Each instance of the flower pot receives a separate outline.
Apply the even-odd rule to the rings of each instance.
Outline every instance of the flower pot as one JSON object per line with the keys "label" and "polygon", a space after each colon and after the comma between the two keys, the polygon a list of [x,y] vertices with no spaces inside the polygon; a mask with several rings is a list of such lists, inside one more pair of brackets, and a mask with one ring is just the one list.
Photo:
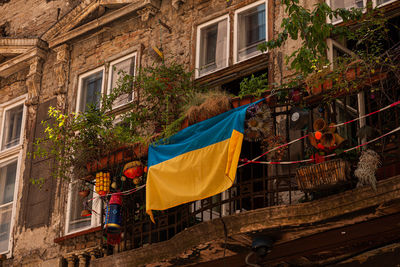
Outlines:
{"label": "flower pot", "polygon": [[90,210],[86,209],[85,209],[81,211],[81,217],[87,217],[92,215],[90,214],[92,214]]}
{"label": "flower pot", "polygon": [[88,196],[90,192],[90,190],[88,189],[84,190],[82,190],[78,192],[79,196],[82,198],[84,198]]}

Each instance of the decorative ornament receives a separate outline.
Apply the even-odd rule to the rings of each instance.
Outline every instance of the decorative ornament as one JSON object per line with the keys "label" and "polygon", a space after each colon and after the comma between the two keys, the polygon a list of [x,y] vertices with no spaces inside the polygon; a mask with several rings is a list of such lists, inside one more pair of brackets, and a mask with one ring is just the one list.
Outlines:
{"label": "decorative ornament", "polygon": [[299,102],[301,99],[301,92],[298,90],[294,90],[292,93],[292,101],[297,102]]}
{"label": "decorative ornament", "polygon": [[292,129],[299,130],[303,129],[307,126],[308,122],[309,115],[309,111],[305,109],[297,108],[299,107],[295,107],[291,109],[290,114],[290,126]]}
{"label": "decorative ornament", "polygon": [[141,184],[142,180],[141,177],[136,177],[133,179],[133,183],[136,185],[137,185]]}
{"label": "decorative ornament", "polygon": [[324,107],[323,106],[319,106],[318,108],[318,112],[321,113],[325,112],[324,111]]}
{"label": "decorative ornament", "polygon": [[121,240],[120,236],[121,232],[122,216],[122,197],[120,193],[116,193],[111,196],[107,209],[105,223],[105,227],[107,235],[107,243],[111,245],[115,245],[119,243]]}
{"label": "decorative ornament", "polygon": [[[264,139],[261,143],[261,147],[264,151],[268,151],[275,148],[280,146],[286,143],[286,142],[285,138],[279,135],[270,135],[270,136]],[[268,160],[281,161],[283,158],[288,147],[289,146],[284,146],[272,151],[266,155],[268,159]]]}
{"label": "decorative ornament", "polygon": [[81,217],[88,217],[92,215],[91,211],[87,209],[85,209],[81,211]]}
{"label": "decorative ornament", "polygon": [[96,174],[96,182],[95,187],[96,191],[100,196],[104,196],[110,192],[110,173],[106,172],[100,172]]}
{"label": "decorative ornament", "polygon": [[144,172],[144,168],[142,163],[139,161],[134,161],[127,163],[124,167],[123,172],[124,176],[131,179],[142,176]]}
{"label": "decorative ornament", "polygon": [[362,151],[357,167],[357,168],[354,173],[354,174],[358,179],[357,187],[360,187],[364,185],[371,185],[374,190],[376,191],[376,180],[375,173],[381,163],[379,156],[375,151],[369,149]]}
{"label": "decorative ornament", "polygon": [[326,122],[322,119],[319,119],[314,122],[313,128],[314,126],[315,133],[309,133],[308,136],[311,145],[317,149],[322,150],[332,150],[336,148],[342,144],[346,140],[342,137],[336,133],[336,128],[334,123],[330,123],[328,127]]}
{"label": "decorative ornament", "polygon": [[320,131],[316,131],[314,135],[316,140],[320,140],[322,137],[322,133]]}
{"label": "decorative ornament", "polygon": [[259,105],[255,105],[248,108],[247,113],[248,118],[245,125],[244,140],[252,142],[259,141],[267,137],[272,134],[272,121],[271,117],[270,110],[267,104],[263,103]]}
{"label": "decorative ornament", "polygon": [[117,187],[117,183],[115,181],[111,184],[111,188],[116,189]]}

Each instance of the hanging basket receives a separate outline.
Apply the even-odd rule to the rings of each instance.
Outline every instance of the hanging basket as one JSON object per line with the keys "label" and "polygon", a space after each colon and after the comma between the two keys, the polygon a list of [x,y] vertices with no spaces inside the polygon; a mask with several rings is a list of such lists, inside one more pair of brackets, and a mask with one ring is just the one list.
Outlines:
{"label": "hanging basket", "polygon": [[346,161],[342,159],[334,159],[336,160],[327,161],[309,166],[307,166],[297,169],[296,174],[296,178],[298,185],[299,189],[304,192],[312,192],[321,191],[333,188],[346,183],[349,175],[350,168],[350,164]]}

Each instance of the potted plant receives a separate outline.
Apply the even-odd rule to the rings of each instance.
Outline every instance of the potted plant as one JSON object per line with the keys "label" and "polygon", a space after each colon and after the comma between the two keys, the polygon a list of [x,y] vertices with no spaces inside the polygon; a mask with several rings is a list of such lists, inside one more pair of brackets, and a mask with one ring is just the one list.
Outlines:
{"label": "potted plant", "polygon": [[79,183],[79,187],[78,194],[82,199],[86,197],[90,194],[90,189],[86,182],[83,180],[82,179]]}

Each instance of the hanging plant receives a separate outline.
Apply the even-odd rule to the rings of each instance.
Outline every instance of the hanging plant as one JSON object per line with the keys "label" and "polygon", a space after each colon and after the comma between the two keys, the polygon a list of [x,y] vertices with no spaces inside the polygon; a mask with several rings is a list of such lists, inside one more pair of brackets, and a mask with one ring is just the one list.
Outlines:
{"label": "hanging plant", "polygon": [[381,163],[379,155],[374,151],[369,149],[368,150],[364,150],[361,154],[357,167],[357,168],[354,173],[354,175],[358,178],[359,182],[358,181],[357,187],[362,187],[360,186],[368,185],[372,186],[373,189],[376,190],[376,180],[375,173]]}

